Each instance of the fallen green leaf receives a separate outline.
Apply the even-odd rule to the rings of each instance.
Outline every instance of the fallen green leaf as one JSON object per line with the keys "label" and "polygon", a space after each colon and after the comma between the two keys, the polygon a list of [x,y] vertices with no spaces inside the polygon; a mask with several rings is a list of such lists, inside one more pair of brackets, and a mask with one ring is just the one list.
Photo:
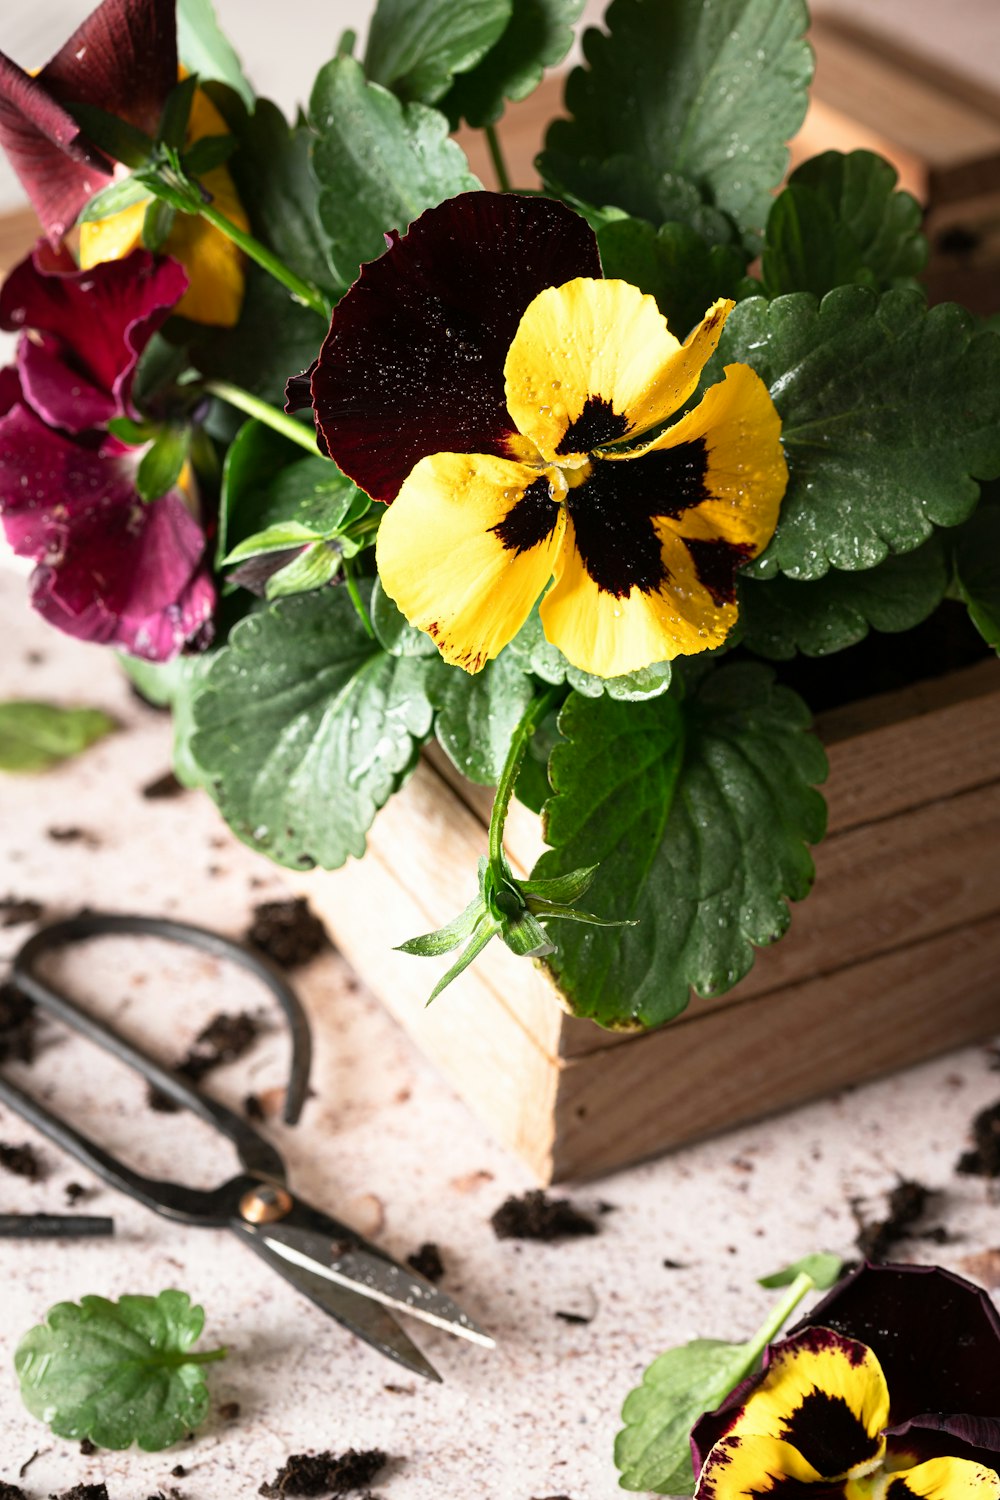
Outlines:
{"label": "fallen green leaf", "polygon": [[12,772],[31,772],[44,770],[79,753],[115,729],[116,722],[101,710],[85,708],[65,709],[52,704],[27,700],[12,700],[0,704],[0,770]]}
{"label": "fallen green leaf", "polygon": [[843,1258],[830,1252],[814,1252],[774,1273],[758,1279],[758,1285],[767,1289],[776,1289],[791,1285],[797,1277],[804,1274],[809,1276],[817,1290],[829,1290],[841,1276],[844,1266]]}

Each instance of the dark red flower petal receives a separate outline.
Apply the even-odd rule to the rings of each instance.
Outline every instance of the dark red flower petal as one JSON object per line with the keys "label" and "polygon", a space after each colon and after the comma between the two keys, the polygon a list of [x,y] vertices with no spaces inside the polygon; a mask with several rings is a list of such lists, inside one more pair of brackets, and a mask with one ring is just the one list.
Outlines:
{"label": "dark red flower petal", "polygon": [[38,341],[22,339],[18,353],[19,372],[25,400],[46,422],[76,433],[102,424],[117,414],[134,414],[129,395],[139,356],[187,288],[188,276],[178,262],[138,249],[123,259],[100,264],[87,271],[78,270],[66,250],[54,251],[43,241],[13,270],[0,291],[0,327],[9,330],[31,330],[48,336]]}
{"label": "dark red flower petal", "polygon": [[15,405],[0,421],[0,515],[7,538],[17,553],[39,563],[32,577],[32,602],[45,618],[74,637],[116,645],[151,660],[165,660],[177,653],[211,616],[215,590],[204,564],[205,536],[178,491],[149,504],[144,504],[133,488],[134,457],[107,456],[48,428],[24,405]]}
{"label": "dark red flower petal", "polygon": [[895,1467],[914,1465],[936,1457],[955,1457],[983,1464],[995,1470],[1000,1469],[1000,1418],[992,1417],[928,1413],[886,1430],[887,1448]]}
{"label": "dark red flower petal", "polygon": [[58,241],[75,220],[86,201],[108,181],[113,167],[83,138],[64,105],[89,104],[124,119],[153,135],[169,90],[176,84],[178,65],[174,0],[106,0],[86,18],[35,79],[4,57],[0,57],[0,143],[7,152],[53,243]]}
{"label": "dark red flower petal", "polygon": [[419,458],[444,450],[509,456],[508,439],[515,430],[504,401],[503,365],[524,310],[540,291],[578,277],[600,277],[601,269],[595,236],[584,219],[560,203],[541,198],[476,191],[449,200],[421,214],[403,238],[393,233],[387,253],[368,265],[337,306],[312,379],[312,395],[320,437],[339,467],[375,499],[390,502]]}

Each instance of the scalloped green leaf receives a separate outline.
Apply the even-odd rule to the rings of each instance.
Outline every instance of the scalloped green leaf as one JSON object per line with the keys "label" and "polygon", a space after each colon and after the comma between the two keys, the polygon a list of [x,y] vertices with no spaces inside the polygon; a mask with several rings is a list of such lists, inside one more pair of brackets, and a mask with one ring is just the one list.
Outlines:
{"label": "scalloped green leaf", "polygon": [[285,386],[289,374],[306,369],[316,357],[326,331],[323,322],[312,309],[294,301],[285,287],[255,263],[247,264],[243,306],[238,324],[231,328],[209,328],[178,317],[171,320],[171,337],[188,344],[193,365],[207,378],[231,380],[273,405],[283,407]]}
{"label": "scalloped green leaf", "polygon": [[745,281],[744,255],[732,245],[709,245],[688,223],[665,223],[658,231],[648,221],[627,217],[607,222],[598,230],[598,241],[605,277],[626,280],[654,297],[671,330],[682,340],[718,297],[738,297]]}
{"label": "scalloped green leaf", "polygon": [[555,877],[578,867],[599,866],[587,904],[600,917],[638,922],[614,932],[553,923],[548,934],[558,947],[546,962],[573,1011],[607,1026],[658,1026],[684,1009],[692,989],[700,995],[720,994],[741,979],[753,962],[754,948],[777,940],[790,922],[787,900],[805,897],[813,879],[813,862],[806,846],[823,838],[826,804],[814,785],[826,776],[826,754],[809,730],[810,714],[796,694],[776,684],[771,669],[748,662],[711,669],[683,702],[673,694],[643,704],[571,696],[560,715],[561,740],[552,751],[549,773],[554,792],[544,811],[547,850],[532,876]]}
{"label": "scalloped green leaf", "polygon": [[589,674],[571,665],[559,650],[545,638],[537,604],[522,629],[505,650],[518,664],[522,672],[533,673],[549,684],[556,685],[565,682],[583,696],[592,698],[607,695],[616,700],[631,702],[656,697],[667,691],[671,680],[671,666],[669,662],[658,663],[619,677],[603,678]]}
{"label": "scalloped green leaf", "polygon": [[203,779],[237,837],[276,862],[287,866],[335,868],[365,852],[366,834],[376,814],[412,768],[417,749],[430,732],[433,712],[426,690],[428,659],[390,656],[364,629],[344,588],[283,599],[241,621],[215,659],[194,702],[195,729],[190,751]]}
{"label": "scalloped green leaf", "polygon": [[955,535],[952,544],[957,593],[967,606],[970,618],[988,645],[1000,653],[1000,486],[993,486],[984,497],[978,509]]}
{"label": "scalloped green leaf", "polygon": [[327,63],[316,78],[310,105],[311,120],[317,135],[313,150],[313,166],[320,185],[319,217],[330,240],[333,265],[344,286],[353,282],[362,263],[378,257],[385,249],[384,235],[391,230],[403,232],[420,213],[447,198],[480,187],[460,147],[448,138],[448,121],[442,114],[419,103],[404,105],[386,89],[366,81],[361,66],[349,56],[340,56]]}
{"label": "scalloped green leaf", "polygon": [[724,365],[734,361],[750,364],[766,382],[782,420],[782,435],[790,480],[775,534],[763,556],[747,567],[751,577],[770,577],[779,572],[801,580],[821,577],[832,567],[850,571],[872,568],[891,554],[916,549],[938,527],[956,526],[974,510],[981,480],[1000,474],[1000,337],[977,328],[972,315],[950,303],[928,309],[920,293],[900,289],[879,295],[860,286],[832,290],[819,304],[809,293],[795,293],[772,301],[750,297],[730,314],[718,349],[705,373],[705,385],[719,379]]}
{"label": "scalloped green leaf", "polygon": [[204,1312],[181,1291],[169,1290],[155,1296],[127,1295],[114,1302],[98,1296],[84,1296],[78,1304],[63,1301],[49,1310],[45,1322],[31,1329],[20,1341],[14,1359],[23,1402],[34,1417],[47,1423],[57,1436],[77,1440],[87,1439],[103,1449],[124,1450],[135,1442],[147,1452],[161,1451],[182,1439],[204,1421],[210,1403],[202,1365],[224,1355],[224,1350],[196,1352],[191,1349],[203,1330]]}
{"label": "scalloped green leaf", "polygon": [[234,89],[250,107],[254,101],[254,91],[244,75],[239,58],[220,27],[211,0],[177,0],[178,53],[189,72],[198,74],[200,80],[219,80]]}
{"label": "scalloped green leaf", "polygon": [[464,118],[471,126],[479,128],[495,123],[503,114],[506,102],[524,99],[538,86],[547,68],[554,67],[563,60],[572,45],[575,25],[583,8],[584,0],[513,0],[511,17],[503,33],[476,66],[456,78],[439,105],[454,127]]}
{"label": "scalloped green leaf", "polygon": [[762,281],[768,297],[804,290],[821,296],[837,286],[853,282],[881,290],[913,285],[927,262],[928,244],[921,230],[923,210],[912,194],[896,190],[897,172],[889,162],[874,153],[860,150],[845,154],[832,150],[806,161],[791,176],[787,187],[776,199],[769,214],[762,263]]}
{"label": "scalloped green leaf", "polygon": [[[804,36],[809,20],[803,0],[684,0],[652,6],[643,0],[613,0],[605,19],[607,31],[587,30],[582,43],[587,66],[575,69],[567,82],[566,105],[572,118],[553,122],[540,163],[545,176],[554,163],[627,157],[653,182],[674,172],[696,185],[705,202],[714,204],[736,223],[749,250],[758,248],[773,192],[787,169],[787,143],[804,118],[813,57]],[[640,216],[660,223],[654,202],[622,205]],[[599,201],[578,182],[575,189],[591,202]]]}
{"label": "scalloped green leaf", "polygon": [[457,668],[441,666],[431,680],[430,694],[436,709],[435,728],[438,740],[457,769],[472,782],[491,786],[497,783],[514,732],[535,693],[531,678],[524,673],[519,662],[507,651],[473,676]]}
{"label": "scalloped green leaf", "polygon": [[743,644],[760,655],[776,660],[791,659],[797,652],[816,657],[839,651],[862,641],[871,628],[890,634],[910,629],[931,615],[948,593],[949,567],[943,534],[936,533],[914,551],[888,558],[874,568],[856,572],[830,571],[820,579],[805,582],[779,576],[762,581],[741,577],[739,581],[740,622]]}
{"label": "scalloped green leaf", "polygon": [[446,93],[455,75],[465,73],[479,63],[502,35],[512,17],[512,0],[378,0],[369,31],[364,63],[367,79],[390,89],[405,102],[433,103]]}

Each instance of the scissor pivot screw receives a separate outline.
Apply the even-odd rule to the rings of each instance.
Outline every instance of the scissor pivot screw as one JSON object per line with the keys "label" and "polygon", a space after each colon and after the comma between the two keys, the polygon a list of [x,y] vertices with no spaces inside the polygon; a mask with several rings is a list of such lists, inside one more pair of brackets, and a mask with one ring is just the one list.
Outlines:
{"label": "scissor pivot screw", "polygon": [[240,1200],[239,1209],[242,1218],[251,1223],[270,1223],[284,1218],[294,1205],[291,1196],[283,1187],[265,1184],[246,1192]]}

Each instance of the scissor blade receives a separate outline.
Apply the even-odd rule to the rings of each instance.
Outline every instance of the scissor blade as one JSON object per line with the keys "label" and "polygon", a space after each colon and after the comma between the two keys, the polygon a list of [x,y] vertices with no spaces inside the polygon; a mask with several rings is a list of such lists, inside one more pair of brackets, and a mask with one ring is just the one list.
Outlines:
{"label": "scissor blade", "polygon": [[[409,1338],[387,1309],[377,1302],[359,1295],[357,1291],[321,1275],[320,1268],[310,1262],[303,1264],[282,1254],[276,1268],[301,1292],[351,1332],[382,1354],[414,1373],[435,1382],[441,1382],[441,1376]],[[263,1258],[274,1263],[283,1247],[258,1238],[254,1247]]]}
{"label": "scissor blade", "polygon": [[263,1237],[269,1248],[292,1264],[375,1302],[488,1348],[495,1348],[495,1341],[460,1309],[454,1301],[423,1277],[359,1246],[339,1245],[320,1233],[278,1223],[266,1226]]}

